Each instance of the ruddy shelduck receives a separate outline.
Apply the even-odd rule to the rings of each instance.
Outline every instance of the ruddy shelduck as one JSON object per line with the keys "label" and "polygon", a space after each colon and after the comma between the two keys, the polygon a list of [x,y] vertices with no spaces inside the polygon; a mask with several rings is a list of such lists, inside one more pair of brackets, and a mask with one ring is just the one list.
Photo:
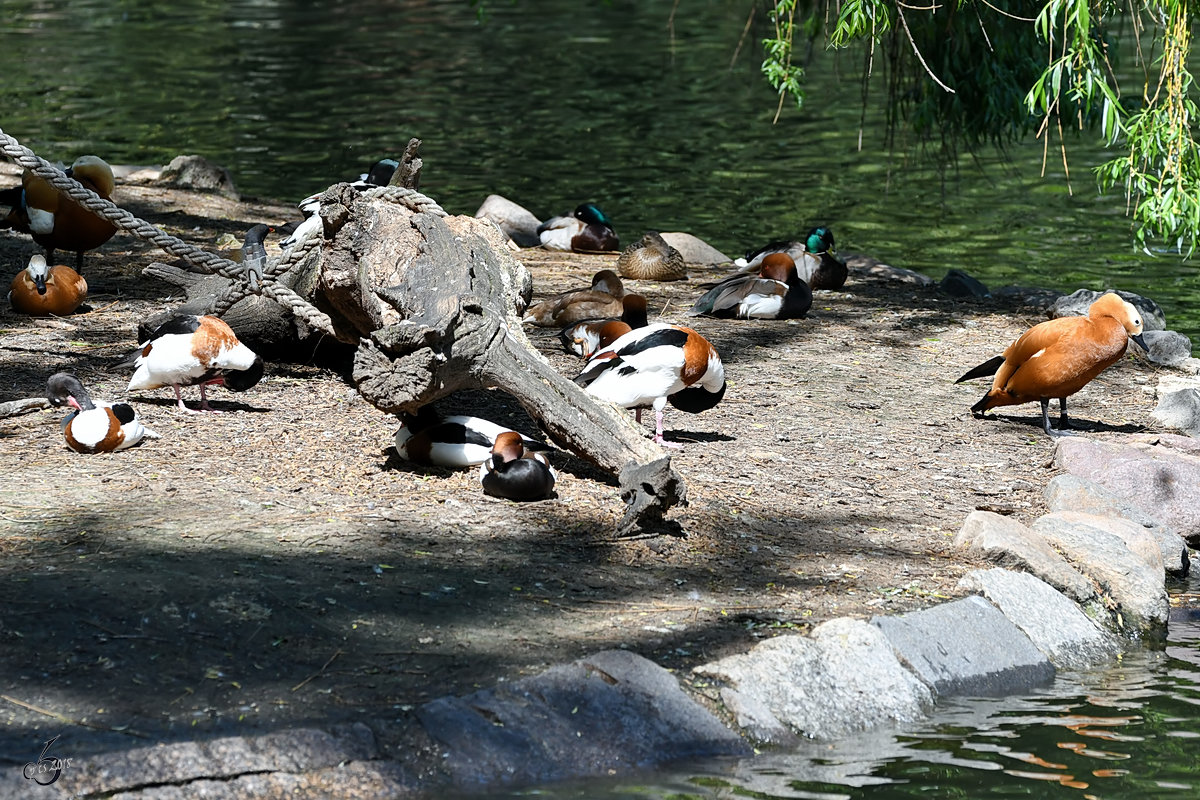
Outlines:
{"label": "ruddy shelduck", "polygon": [[[21,196],[4,222],[9,226],[30,234],[36,242],[46,249],[46,260],[53,261],[55,249],[69,250],[77,254],[76,270],[81,272],[85,251],[100,247],[114,235],[117,229],[115,224],[85,208],[44,179],[27,170],[23,176]],[[102,159],[92,154],[78,157],[65,173],[104,199],[110,199],[115,185],[112,168]]]}
{"label": "ruddy shelduck", "polygon": [[[1064,435],[1070,427],[1065,399],[1080,390],[1101,372],[1121,358],[1130,338],[1146,350],[1141,315],[1134,306],[1110,291],[1090,305],[1087,317],[1065,317],[1046,321],[1032,327],[1007,348],[1002,356],[997,356],[967,372],[955,383],[995,374],[992,387],[971,409],[974,415],[982,417],[987,410],[1000,406],[1037,401],[1041,404],[1043,428],[1049,436]],[[1051,428],[1048,410],[1050,398],[1059,399],[1060,425],[1058,431]]]}
{"label": "ruddy shelduck", "polygon": [[34,316],[65,316],[75,311],[86,298],[88,289],[86,281],[73,269],[64,265],[48,266],[45,258],[38,253],[30,257],[27,267],[13,279],[8,297],[14,311]]}

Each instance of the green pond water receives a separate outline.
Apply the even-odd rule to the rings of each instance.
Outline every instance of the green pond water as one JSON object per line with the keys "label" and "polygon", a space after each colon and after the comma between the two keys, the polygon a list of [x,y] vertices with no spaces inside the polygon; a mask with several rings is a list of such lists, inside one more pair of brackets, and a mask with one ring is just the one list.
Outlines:
{"label": "green pond water", "polygon": [[628,242],[647,229],[688,230],[735,256],[770,239],[795,236],[817,223],[831,224],[843,251],[858,251],[940,278],[949,267],[964,269],[994,288],[1014,283],[1059,289],[1116,287],[1145,294],[1164,306],[1170,328],[1200,334],[1196,265],[1134,251],[1122,196],[1099,196],[1088,168],[1105,157],[1092,136],[1068,137],[1072,193],[1068,193],[1061,158],[1053,147],[1042,178],[1043,144],[1032,140],[1014,149],[1009,163],[985,151],[944,175],[911,154],[885,152],[882,114],[861,112],[858,55],[815,53],[804,110],[786,109],[775,125],[775,95],[758,74],[758,41],[767,31],[760,11],[736,59],[749,4],[736,0],[686,0],[671,18],[672,0],[490,0],[482,24],[467,0],[388,2],[195,2],[6,0],[0,38],[2,128],[47,158],[66,160],[93,151],[116,163],[154,164],[182,153],[200,153],[229,168],[244,194],[293,200],[357,174],[378,157],[397,154],[412,135],[423,139],[424,189],[452,212],[473,213],[487,194],[498,191],[544,218],[589,199],[599,203]]}
{"label": "green pond water", "polygon": [[[691,231],[731,254],[823,224],[832,225],[842,251],[858,251],[939,278],[950,268],[964,269],[994,288],[1013,284],[1061,289],[1120,287],[1158,300],[1172,329],[1200,335],[1196,264],[1134,251],[1122,196],[1099,196],[1088,169],[1105,155],[1090,138],[1069,139],[1072,193],[1068,193],[1060,156],[1052,149],[1042,178],[1042,145],[1034,140],[1013,149],[1011,163],[985,152],[943,175],[913,154],[886,153],[881,114],[860,109],[859,58],[816,54],[803,111],[788,107],[774,125],[775,96],[759,75],[757,41],[766,32],[760,15],[736,60],[748,4],[731,0],[683,0],[671,21],[672,0],[492,0],[482,25],[467,1],[347,2],[5,0],[0,35],[0,128],[47,158],[67,160],[92,151],[114,163],[158,164],[182,153],[199,153],[229,168],[245,195],[291,201],[357,174],[379,157],[396,155],[413,135],[423,140],[423,189],[454,213],[473,213],[488,193],[503,193],[543,218],[593,199],[611,216],[626,242],[648,229]],[[1180,797],[1197,797],[1200,684],[1194,624],[1175,627],[1171,652],[1133,655],[1115,670],[1061,677],[1054,687],[1026,698],[948,703],[926,727],[738,762],[705,764],[650,780],[522,791],[519,796],[584,797]],[[1115,719],[1072,727],[1074,717]]]}

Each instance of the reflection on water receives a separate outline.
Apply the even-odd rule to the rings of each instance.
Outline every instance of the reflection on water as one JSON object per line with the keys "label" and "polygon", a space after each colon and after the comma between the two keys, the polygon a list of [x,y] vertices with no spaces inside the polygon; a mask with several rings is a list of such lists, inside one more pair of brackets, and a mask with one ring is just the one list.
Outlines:
{"label": "reflection on water", "polygon": [[1190,265],[1133,252],[1121,197],[1098,197],[1087,167],[1100,157],[1094,145],[1074,141],[1070,196],[1053,150],[1041,179],[1042,146],[1035,141],[1015,149],[1016,164],[966,158],[946,179],[914,158],[885,156],[880,115],[861,116],[857,57],[817,55],[804,111],[788,111],[772,126],[776,98],[758,74],[755,42],[764,32],[762,18],[731,67],[749,2],[694,0],[680,5],[669,28],[674,0],[527,0],[490,3],[482,25],[467,0],[356,1],[242,0],[177,4],[144,0],[2,0],[7,25],[0,32],[4,129],[47,157],[67,160],[92,150],[118,163],[160,163],[181,152],[197,152],[229,167],[243,193],[280,199],[299,198],[359,172],[381,155],[395,155],[412,135],[424,139],[424,188],[450,211],[472,213],[488,192],[501,192],[544,217],[596,199],[629,242],[646,229],[689,229],[733,255],[771,239],[796,235],[821,222],[833,225],[841,250],[869,252],[889,262],[940,277],[950,267],[964,268],[993,287],[1015,283],[1069,290],[1113,285],[1157,298],[1174,328],[1200,334],[1200,312],[1190,309],[1198,278]]}
{"label": "reflection on water", "polygon": [[708,800],[740,797],[826,800],[1028,796],[1118,800],[1149,797],[1191,800],[1200,795],[1200,763],[1195,755],[1200,731],[1200,648],[1200,605],[1174,612],[1166,652],[1134,651],[1114,666],[1092,672],[1061,674],[1053,685],[1025,697],[941,700],[928,722],[907,731],[876,730],[839,742],[808,742],[792,752],[695,765],[638,781],[557,786],[489,795],[493,797],[542,797],[556,800],[638,798],[666,800]]}

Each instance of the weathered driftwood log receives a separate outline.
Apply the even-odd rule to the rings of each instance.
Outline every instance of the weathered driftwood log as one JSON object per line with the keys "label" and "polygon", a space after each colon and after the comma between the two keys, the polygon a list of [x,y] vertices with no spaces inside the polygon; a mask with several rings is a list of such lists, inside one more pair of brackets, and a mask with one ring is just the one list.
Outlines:
{"label": "weathered driftwood log", "polygon": [[420,179],[420,173],[423,166],[423,160],[417,155],[422,141],[417,138],[411,138],[408,143],[399,161],[399,165],[388,185],[414,189],[419,189]]}
{"label": "weathered driftwood log", "polygon": [[49,401],[44,397],[34,397],[14,400],[0,403],[0,418],[20,415],[51,407]]}
{"label": "weathered driftwood log", "polygon": [[[234,304],[222,317],[233,329],[240,339],[259,354],[269,358],[294,353],[311,332],[301,321],[280,305],[264,297],[251,295]],[[147,340],[150,333],[172,316],[183,314],[209,314],[214,300],[231,285],[228,279],[216,274],[209,275],[192,272],[176,264],[153,262],[143,269],[143,275],[164,281],[183,290],[187,298],[185,302],[167,312],[149,318],[140,322],[138,333],[139,342]],[[279,281],[291,287],[291,274]]]}
{"label": "weathered driftwood log", "polygon": [[556,372],[525,338],[519,318],[529,299],[531,283],[527,270],[508,251],[502,234],[491,223],[466,216],[445,217],[415,212],[392,202],[368,199],[351,191],[321,198],[326,238],[312,300],[343,330],[354,329],[362,338],[355,356],[353,376],[364,398],[387,412],[411,411],[460,389],[499,388],[514,396],[552,439],[620,478],[628,512],[620,525],[622,532],[658,521],[667,508],[686,499],[684,485],[658,447],[644,437],[623,412],[593,399],[573,382]]}

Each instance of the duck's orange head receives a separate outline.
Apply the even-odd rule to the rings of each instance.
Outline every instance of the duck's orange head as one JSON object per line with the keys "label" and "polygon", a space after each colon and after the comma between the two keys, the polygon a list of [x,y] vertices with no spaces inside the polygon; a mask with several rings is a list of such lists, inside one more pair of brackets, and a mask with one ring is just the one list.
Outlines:
{"label": "duck's orange head", "polygon": [[792,257],[786,253],[771,253],[765,257],[760,266],[759,276],[786,283],[792,274],[796,273],[796,266]]}

